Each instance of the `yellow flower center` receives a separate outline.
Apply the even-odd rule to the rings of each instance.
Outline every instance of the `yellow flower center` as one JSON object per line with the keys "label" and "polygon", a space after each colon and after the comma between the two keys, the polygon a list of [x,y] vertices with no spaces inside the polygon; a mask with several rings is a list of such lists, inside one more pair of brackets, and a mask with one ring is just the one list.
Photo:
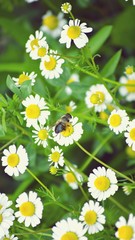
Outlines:
{"label": "yellow flower center", "polygon": [[67,82],[67,84],[69,84],[75,82],[74,78],[69,78]]}
{"label": "yellow flower center", "polygon": [[66,233],[62,236],[60,240],[78,240],[79,239],[77,235],[73,232],[68,232]]}
{"label": "yellow flower center", "polygon": [[69,123],[66,124],[66,129],[65,130],[61,132],[62,136],[67,137],[71,135],[74,131],[73,126]]}
{"label": "yellow flower center", "polygon": [[[130,85],[128,86],[126,86],[127,91],[130,93],[134,93],[135,91],[135,79],[131,80],[132,79],[129,79],[126,84]],[[130,86],[133,85],[134,84],[134,86]]]}
{"label": "yellow flower center", "polygon": [[101,119],[106,121],[108,118],[108,114],[105,112],[101,111],[99,114]]}
{"label": "yellow flower center", "polygon": [[29,202],[26,202],[22,203],[22,204],[19,209],[21,213],[23,216],[28,216],[26,217],[31,216],[33,216],[35,212],[35,205],[31,202],[27,201]]}
{"label": "yellow flower center", "polygon": [[31,41],[30,46],[31,44],[31,49],[34,50],[36,48],[34,47],[39,47],[38,41],[40,40],[38,39],[35,38],[35,39]]}
{"label": "yellow flower center", "polygon": [[97,91],[96,93],[92,94],[90,98],[90,102],[94,104],[99,104],[99,105],[103,103],[105,99],[104,93]]}
{"label": "yellow flower center", "polygon": [[66,106],[66,112],[68,112],[69,113],[73,111],[71,106]]}
{"label": "yellow flower center", "polygon": [[0,214],[0,223],[1,223],[3,219],[2,214]]}
{"label": "yellow flower center", "polygon": [[50,61],[44,61],[44,65],[47,70],[54,70],[56,66],[56,59],[54,57],[50,56]]}
{"label": "yellow flower center", "polygon": [[87,211],[84,217],[85,221],[88,225],[92,225],[96,223],[97,217],[97,215],[95,211],[91,210],[90,210],[88,211]]}
{"label": "yellow flower center", "polygon": [[16,154],[10,154],[7,159],[8,165],[11,167],[16,167],[18,164],[20,160],[18,155]]}
{"label": "yellow flower center", "polygon": [[0,210],[1,210],[3,206],[0,204]]}
{"label": "yellow flower center", "polygon": [[124,226],[123,226],[118,229],[118,236],[119,238],[124,240],[128,240],[132,239],[133,235],[133,230],[131,226],[126,226],[128,225]]}
{"label": "yellow flower center", "polygon": [[68,29],[67,34],[70,39],[75,39],[79,37],[81,33],[81,28],[78,26],[70,26]]}
{"label": "yellow flower center", "polygon": [[129,133],[130,137],[134,142],[135,140],[135,128],[133,128],[133,130],[132,128],[130,132]]}
{"label": "yellow flower center", "polygon": [[73,173],[71,172],[67,173],[66,174],[66,180],[68,183],[72,183],[76,182],[76,179]]}
{"label": "yellow flower center", "polygon": [[10,240],[10,238],[4,237],[3,240]]}
{"label": "yellow flower center", "polygon": [[50,30],[53,30],[57,28],[58,26],[58,24],[59,22],[57,17],[53,15],[49,16],[48,16],[43,19],[43,25],[47,26]]}
{"label": "yellow flower center", "polygon": [[60,158],[60,153],[56,151],[57,152],[53,152],[51,155],[51,158],[53,162],[58,162]]}
{"label": "yellow flower center", "polygon": [[44,57],[46,54],[47,53],[46,48],[42,47],[41,46],[38,50],[38,56],[40,57]]}
{"label": "yellow flower center", "polygon": [[110,188],[110,180],[105,176],[99,176],[101,177],[97,177],[94,182],[95,187],[99,190],[101,191],[105,191],[108,190],[109,186]]}
{"label": "yellow flower center", "polygon": [[113,127],[118,127],[121,123],[121,118],[119,114],[113,114],[110,118],[110,125]]}
{"label": "yellow flower center", "polygon": [[130,66],[126,67],[126,74],[129,75],[133,73],[133,66]]}
{"label": "yellow flower center", "polygon": [[35,119],[39,117],[40,115],[40,109],[38,105],[34,104],[30,104],[26,109],[26,114],[28,118]]}
{"label": "yellow flower center", "polygon": [[51,166],[49,171],[50,171],[51,174],[54,175],[57,173],[57,168],[53,166]]}
{"label": "yellow flower center", "polygon": [[42,129],[38,132],[38,136],[41,141],[42,139],[42,141],[47,139],[48,135],[48,131],[46,129]]}
{"label": "yellow flower center", "polygon": [[126,151],[127,155],[131,157],[131,158],[135,158],[135,151],[132,150],[132,147],[127,146],[126,149]]}
{"label": "yellow flower center", "polygon": [[30,80],[29,76],[25,75],[26,74],[21,74],[19,77],[18,83],[21,85],[22,83],[28,80]]}

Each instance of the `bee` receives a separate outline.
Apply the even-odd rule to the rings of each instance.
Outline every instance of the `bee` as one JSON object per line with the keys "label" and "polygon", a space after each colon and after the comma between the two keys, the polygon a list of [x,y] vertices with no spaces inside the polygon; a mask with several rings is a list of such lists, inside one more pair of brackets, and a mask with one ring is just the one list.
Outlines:
{"label": "bee", "polygon": [[56,134],[57,134],[67,129],[66,128],[67,125],[70,121],[72,117],[69,113],[67,113],[61,117],[56,123],[55,128],[54,130]]}

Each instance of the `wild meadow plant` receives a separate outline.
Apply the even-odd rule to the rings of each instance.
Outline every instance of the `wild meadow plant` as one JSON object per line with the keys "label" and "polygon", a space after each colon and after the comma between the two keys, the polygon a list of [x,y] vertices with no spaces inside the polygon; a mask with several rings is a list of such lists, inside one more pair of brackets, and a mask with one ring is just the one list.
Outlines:
{"label": "wild meadow plant", "polygon": [[[135,123],[133,102],[135,98],[135,67],[127,64],[119,81],[114,75],[121,58],[121,50],[117,51],[106,63],[101,70],[96,60],[103,57],[98,52],[111,34],[112,26],[108,25],[95,32],[93,27],[74,16],[72,3],[66,2],[59,7],[59,12],[56,16],[50,9],[42,16],[42,25],[28,36],[24,45],[25,59],[24,63],[12,64],[9,71],[18,73],[8,75],[6,81],[8,90],[6,95],[0,95],[0,107],[1,121],[0,125],[1,157],[1,170],[17,183],[14,192],[6,191],[0,193],[0,240],[46,239],[61,240],[101,240],[106,239],[135,240],[135,206],[134,193],[135,183],[134,179],[135,169]],[[25,1],[30,3],[35,1]]]}

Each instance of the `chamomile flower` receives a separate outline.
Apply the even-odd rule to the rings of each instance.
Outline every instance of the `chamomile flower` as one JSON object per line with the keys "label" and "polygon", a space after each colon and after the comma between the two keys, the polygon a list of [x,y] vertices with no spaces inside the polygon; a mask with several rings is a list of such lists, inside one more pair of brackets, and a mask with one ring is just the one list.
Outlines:
{"label": "chamomile flower", "polygon": [[60,164],[61,168],[64,164],[64,158],[62,150],[57,146],[55,146],[55,147],[51,149],[51,154],[49,156],[48,162],[52,162],[49,164],[52,165],[52,163],[54,167],[58,168]]}
{"label": "chamomile flower", "polygon": [[78,167],[76,166],[75,164],[73,169],[71,166],[70,170],[66,165],[65,170],[65,172],[63,176],[65,181],[66,181],[71,188],[75,190],[78,189],[78,183],[79,181],[82,185],[83,179],[82,175],[78,173],[78,172],[74,169]]}
{"label": "chamomile flower", "polygon": [[111,114],[108,119],[109,128],[115,132],[116,134],[121,133],[126,130],[129,122],[129,118],[125,110],[120,110],[121,109],[117,110],[113,110],[111,113]]}
{"label": "chamomile flower", "polygon": [[34,48],[40,47],[41,44],[41,47],[44,43],[45,41],[46,43],[46,37],[43,36],[43,32],[41,31],[37,31],[39,30],[35,31],[35,35],[32,35],[32,33],[29,37],[28,41],[27,41],[25,46],[26,48],[26,52],[29,53],[30,53],[36,49]]}
{"label": "chamomile flower", "polygon": [[43,15],[42,20],[42,25],[40,29],[44,32],[50,35],[55,38],[59,37],[63,26],[66,22],[67,21],[63,18],[64,14],[63,13],[59,13],[57,16],[52,13],[51,11],[47,11],[45,15]]}
{"label": "chamomile flower", "polygon": [[90,201],[85,203],[82,209],[81,214],[79,218],[79,220],[83,222],[85,227],[87,230],[89,234],[93,234],[103,230],[104,229],[103,224],[105,224],[105,216],[103,215],[104,209],[103,207],[99,205],[99,202],[95,202],[94,204],[94,201],[90,200]]}
{"label": "chamomile flower", "polygon": [[133,73],[134,71],[133,66],[128,65],[125,69],[125,72],[123,72],[127,75],[129,75]]}
{"label": "chamomile flower", "polygon": [[20,172],[22,175],[25,171],[28,165],[29,160],[28,157],[27,153],[24,147],[21,144],[18,148],[14,145],[10,145],[9,148],[10,149],[5,149],[3,152],[4,155],[1,160],[2,162],[2,166],[6,167],[5,168],[5,173],[6,173],[10,176],[19,176]]}
{"label": "chamomile flower", "polygon": [[135,150],[135,120],[131,120],[133,121],[130,121],[128,126],[126,130],[127,130],[124,135],[125,135],[126,139],[126,143],[127,143],[129,147],[131,147],[134,152]]}
{"label": "chamomile flower", "polygon": [[122,86],[119,88],[119,92],[121,96],[125,97],[125,98],[128,102],[135,101],[135,72],[131,73],[133,74],[129,74],[126,76],[122,76],[120,79],[120,83],[125,84],[128,86]]}
{"label": "chamomile flower", "polygon": [[31,72],[30,74],[28,73],[22,72],[24,73],[20,74],[18,78],[13,77],[12,79],[15,81],[15,85],[20,87],[25,81],[31,81],[31,85],[33,86],[35,82],[35,78],[37,77],[37,73],[36,75],[35,72]]}
{"label": "chamomile flower", "polygon": [[61,38],[59,40],[60,43],[62,44],[66,43],[66,47],[69,48],[71,47],[71,42],[73,41],[77,48],[79,48],[79,49],[85,46],[88,41],[88,38],[85,33],[88,33],[92,31],[93,29],[90,27],[86,27],[86,23],[81,23],[80,25],[80,20],[78,19],[74,19],[76,20],[71,20],[69,21],[69,25],[64,25],[63,27],[64,31],[63,29],[61,33]]}
{"label": "chamomile flower", "polygon": [[40,67],[41,73],[46,79],[48,79],[59,78],[62,73],[63,73],[63,68],[62,70],[61,66],[64,62],[64,59],[62,59],[57,55],[57,51],[50,50],[50,54],[45,56],[45,57],[41,59]]}
{"label": "chamomile flower", "polygon": [[38,197],[36,192],[30,191],[29,194],[25,193],[25,192],[20,195],[19,196],[16,201],[17,202],[16,207],[19,208],[19,211],[15,212],[15,217],[18,218],[18,222],[22,223],[23,221],[26,227],[29,227],[31,225],[32,227],[36,227],[40,223],[42,216],[43,209],[43,205],[41,201],[40,197]]}
{"label": "chamomile flower", "polygon": [[30,57],[34,60],[41,59],[47,55],[48,54],[49,46],[48,44],[45,40],[41,42],[39,46],[35,47],[33,51],[30,52]]}
{"label": "chamomile flower", "polygon": [[72,9],[72,5],[68,2],[64,3],[61,5],[61,11],[66,14],[70,13]]}
{"label": "chamomile flower", "polygon": [[9,229],[13,224],[13,222],[15,218],[13,214],[15,212],[10,208],[8,209],[6,209],[3,211],[0,210],[0,237],[1,239],[4,235],[8,234]]}
{"label": "chamomile flower", "polygon": [[75,142],[73,141],[78,141],[81,137],[83,133],[82,124],[81,122],[78,122],[78,118],[77,117],[73,118],[73,116],[69,123],[68,121],[65,125],[65,130],[62,131],[58,133],[53,132],[53,140],[59,144],[59,145],[63,146],[63,145],[67,146],[72,144]]}
{"label": "chamomile flower", "polygon": [[106,199],[110,197],[110,196],[115,194],[115,193],[118,189],[117,183],[117,179],[114,172],[110,169],[107,169],[107,170],[103,167],[98,167],[97,169],[93,169],[93,173],[90,173],[88,180],[88,190],[91,194],[93,198],[98,200],[99,201],[105,200]]}
{"label": "chamomile flower", "polygon": [[88,91],[86,93],[85,101],[88,108],[92,108],[94,107],[95,112],[99,112],[104,111],[107,107],[108,104],[112,102],[112,98],[108,91],[107,90],[104,86],[103,84],[95,84],[97,85],[92,85]]}
{"label": "chamomile flower", "polygon": [[35,96],[31,95],[26,98],[26,99],[22,101],[22,103],[26,108],[24,112],[21,112],[21,114],[24,114],[24,120],[26,120],[26,126],[29,127],[34,126],[32,127],[37,127],[38,123],[38,122],[42,125],[44,125],[45,124],[47,119],[50,114],[50,111],[48,111],[48,106],[47,106],[45,101],[43,97],[40,97],[37,93]]}
{"label": "chamomile flower", "polygon": [[116,223],[115,226],[118,228],[116,233],[115,234],[116,237],[120,240],[135,240],[135,216],[132,215],[134,214],[129,214],[129,217],[127,222],[126,220],[122,215]]}
{"label": "chamomile flower", "polygon": [[38,125],[34,128],[36,129],[31,131],[35,134],[31,136],[35,139],[35,143],[39,146],[40,145],[42,145],[45,149],[48,144],[47,139],[48,141],[49,135],[49,127],[47,126],[48,127],[38,126]]}
{"label": "chamomile flower", "polygon": [[1,238],[0,239],[1,240],[18,240],[18,237],[16,237],[13,235],[9,235],[9,233],[8,233]]}
{"label": "chamomile flower", "polygon": [[1,212],[8,208],[12,205],[12,201],[9,201],[7,195],[4,193],[0,193],[0,212]]}
{"label": "chamomile flower", "polygon": [[70,101],[68,105],[66,105],[65,109],[67,113],[69,113],[73,112],[76,108],[77,107],[74,101]]}
{"label": "chamomile flower", "polygon": [[132,150],[132,147],[127,146],[126,149],[126,153],[128,156],[129,157],[133,159],[135,158],[135,151]]}
{"label": "chamomile flower", "polygon": [[56,223],[55,225],[52,229],[53,234],[52,235],[53,240],[64,240],[68,239],[77,240],[87,240],[87,236],[86,238],[84,235],[86,231],[84,228],[82,223],[78,222],[78,220],[76,219],[67,218],[67,220],[64,219]]}
{"label": "chamomile flower", "polygon": [[65,88],[65,93],[66,91],[67,95],[71,95],[72,94],[72,90],[70,86],[70,83],[72,86],[72,83],[77,82],[79,82],[79,75],[77,73],[73,73],[67,81],[66,84],[67,86]]}
{"label": "chamomile flower", "polygon": [[132,190],[132,189],[131,185],[126,185],[126,182],[125,185],[122,187],[123,191],[127,196],[131,194]]}

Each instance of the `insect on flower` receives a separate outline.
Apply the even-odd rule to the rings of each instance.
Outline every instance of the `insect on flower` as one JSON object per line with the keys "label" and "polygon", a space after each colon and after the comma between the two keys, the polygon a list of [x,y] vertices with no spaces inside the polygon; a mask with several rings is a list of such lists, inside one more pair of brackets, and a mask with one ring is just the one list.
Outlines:
{"label": "insect on flower", "polygon": [[54,130],[56,134],[57,134],[67,129],[66,128],[66,127],[70,121],[70,119],[73,117],[68,113],[67,113],[61,117],[56,123],[55,128]]}

